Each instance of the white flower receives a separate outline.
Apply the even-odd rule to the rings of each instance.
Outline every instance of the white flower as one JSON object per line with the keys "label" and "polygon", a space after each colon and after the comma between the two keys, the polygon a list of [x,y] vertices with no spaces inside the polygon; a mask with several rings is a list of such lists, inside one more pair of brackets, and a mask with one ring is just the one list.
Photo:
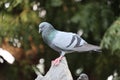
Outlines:
{"label": "white flower", "polygon": [[9,8],[10,4],[8,1],[7,4],[6,2],[4,6],[6,7],[4,8]]}

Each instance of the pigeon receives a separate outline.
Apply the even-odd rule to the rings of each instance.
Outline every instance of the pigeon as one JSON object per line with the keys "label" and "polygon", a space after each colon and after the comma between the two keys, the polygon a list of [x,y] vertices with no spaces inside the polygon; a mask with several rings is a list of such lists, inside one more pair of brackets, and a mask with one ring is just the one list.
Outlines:
{"label": "pigeon", "polygon": [[80,74],[80,75],[77,80],[89,80],[88,76],[84,73]]}
{"label": "pigeon", "polygon": [[50,23],[46,22],[43,22],[39,24],[39,33],[43,34],[42,35],[43,41],[50,47],[56,51],[60,53],[60,56],[54,60],[55,65],[58,65],[65,54],[75,52],[79,52],[94,51],[99,51],[101,48],[98,46],[87,43],[82,37],[81,39],[81,36],[75,33],[69,32],[60,31],[54,28]]}

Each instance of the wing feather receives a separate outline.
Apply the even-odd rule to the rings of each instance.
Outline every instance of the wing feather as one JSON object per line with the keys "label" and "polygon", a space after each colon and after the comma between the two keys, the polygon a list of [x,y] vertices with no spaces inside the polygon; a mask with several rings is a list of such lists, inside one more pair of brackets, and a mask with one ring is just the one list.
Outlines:
{"label": "wing feather", "polygon": [[71,50],[75,47],[79,47],[83,45],[83,44],[87,42],[85,41],[81,38],[81,37],[74,33],[63,32],[59,31],[56,35],[52,42],[52,44],[53,44],[58,47],[65,50]]}

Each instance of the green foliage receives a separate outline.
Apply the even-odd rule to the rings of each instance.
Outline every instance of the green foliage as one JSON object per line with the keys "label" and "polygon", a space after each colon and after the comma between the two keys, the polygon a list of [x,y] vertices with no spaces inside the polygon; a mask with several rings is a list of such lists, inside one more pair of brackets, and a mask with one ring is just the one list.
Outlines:
{"label": "green foliage", "polygon": [[120,53],[120,40],[119,42],[120,38],[120,18],[118,18],[111,26],[107,31],[105,34],[103,39],[101,43],[101,46],[106,49],[111,51],[112,54],[118,54],[116,55],[120,56],[119,51]]}
{"label": "green foliage", "polygon": [[[94,38],[91,40],[99,41],[101,40],[101,36],[102,36],[104,31],[108,28],[111,23],[113,19],[113,14],[109,7],[103,4],[103,5],[99,3],[95,2],[96,3],[89,3],[85,5],[82,5],[76,14],[72,17],[71,21],[74,23],[78,23],[79,27],[78,25],[79,29],[83,29],[84,32],[84,36],[87,38],[93,36],[92,38]],[[112,17],[109,17],[110,16]]]}
{"label": "green foliage", "polygon": [[[32,6],[34,5],[30,5],[34,3],[33,2],[29,2],[29,0],[21,1],[23,0],[13,0],[11,1],[10,2],[10,6],[11,7],[7,8],[1,10],[3,11],[0,14],[0,36],[5,37],[12,38],[16,38],[20,39],[22,36],[24,44],[23,46],[27,46],[26,41],[28,42],[28,38],[30,35],[34,37],[36,41],[36,38],[38,42],[38,39],[36,35],[38,35],[38,27],[35,25],[38,25],[40,21],[40,18],[38,16],[38,12],[32,10]],[[1,2],[3,1],[0,2],[4,3],[0,5],[5,5],[7,1],[3,2],[5,1]],[[1,6],[1,8],[3,8],[5,6]],[[37,41],[36,43],[38,43]]]}
{"label": "green foliage", "polygon": [[[0,3],[0,10],[1,8],[0,15],[0,44],[4,43],[2,42],[4,38],[8,38],[10,43],[14,43],[14,39],[16,39],[20,41],[22,49],[25,50],[21,53],[24,55],[26,55],[25,53],[28,49],[32,49],[31,48],[30,44],[31,45],[29,41],[29,37],[32,36],[33,42],[35,45],[39,45],[41,43],[40,38],[38,32],[38,25],[40,22],[40,18],[38,14],[39,11],[38,10],[36,11],[33,10],[33,6],[35,3],[35,1],[25,0],[1,0]],[[32,65],[29,64],[25,58],[19,62],[16,62],[12,65],[8,65],[7,63],[3,64],[0,65],[2,67],[2,71],[0,73],[0,77],[2,74],[5,79],[2,80],[32,80],[36,78],[35,73],[32,69]],[[14,54],[21,55],[16,52]],[[12,45],[13,47],[13,44]]]}
{"label": "green foliage", "polygon": [[[1,80],[22,80],[20,79],[24,80],[26,79],[29,80],[34,80],[36,76],[35,77],[35,72],[33,71],[32,66],[28,65],[27,66],[25,62],[24,64],[14,63],[13,65],[5,64],[5,63],[1,65],[2,71],[1,69],[0,76],[1,74],[6,78]],[[22,63],[22,62],[21,61],[21,63]]]}
{"label": "green foliage", "polygon": [[51,4],[53,7],[57,7],[61,6],[63,2],[61,1],[63,0],[51,0]]}
{"label": "green foliage", "polygon": [[[104,70],[98,71],[98,75],[99,74],[102,74],[101,76],[102,77],[104,77],[112,74],[114,70],[118,71],[119,75],[120,73],[119,69],[120,71],[120,66],[119,64],[115,64],[117,63],[115,62],[120,63],[120,18],[119,18],[115,21],[114,22],[110,27],[111,28],[108,28],[104,36],[102,41],[101,42],[101,47],[103,48],[103,52],[104,56],[103,54],[102,56],[98,58],[98,60],[97,64],[99,64],[99,66],[95,69],[100,70],[98,69],[102,69]],[[101,73],[103,73],[106,72],[105,74],[104,74]],[[116,79],[114,80],[118,80],[120,79]]]}
{"label": "green foliage", "polygon": [[[112,0],[99,0],[101,1],[93,0],[39,0],[41,1],[35,0],[1,0],[0,3],[0,43],[2,43],[2,38],[6,37],[10,40],[16,38],[22,43],[22,46],[24,50],[25,51],[31,48],[29,41],[29,37],[32,36],[33,38],[33,42],[37,45],[38,45],[43,42],[42,41],[40,36],[38,33],[38,24],[42,21],[47,21],[54,25],[56,29],[62,30],[65,31],[71,31],[77,33],[78,29],[82,29],[84,33],[82,37],[84,37],[87,42],[95,44],[99,44],[101,41],[101,46],[106,49],[103,51],[102,55],[91,54],[87,52],[88,53],[83,53],[79,54],[79,53],[68,54],[68,56],[67,57],[70,69],[74,78],[76,78],[76,74],[75,73],[76,69],[81,68],[83,68],[83,72],[87,73],[90,77],[91,79],[89,80],[105,80],[114,70],[118,70],[118,73],[120,73],[120,65],[117,63],[120,63],[119,57],[120,57],[119,53],[120,51],[120,25],[120,18],[118,18],[118,20],[113,23],[113,22],[119,15],[119,9],[120,1],[118,0],[110,1]],[[7,74],[7,78],[11,79],[12,80],[18,80],[19,76],[19,73],[23,74],[23,79],[21,80],[33,80],[31,66],[23,62],[27,62],[24,59],[21,63],[17,64],[16,63],[12,66],[8,68],[6,65],[0,65],[5,67],[1,73],[4,72]],[[44,45],[45,47],[45,53],[43,54],[39,54],[40,57],[41,55],[45,58],[46,62],[45,63],[46,69],[47,71],[50,65],[50,60],[59,56],[53,53],[57,53],[46,45]],[[45,17],[40,17],[42,10],[44,10],[48,13],[46,13]],[[37,10],[33,10],[33,6],[36,4],[37,6]],[[5,3],[10,3],[9,7],[5,7]],[[11,71],[14,74],[10,74]],[[29,76],[29,72],[30,72],[31,76]],[[8,74],[6,73],[8,70]],[[103,36],[103,41],[102,39]],[[113,55],[110,54],[112,53]]]}
{"label": "green foliage", "polygon": [[112,75],[115,70],[116,70],[119,75],[120,71],[120,65],[119,64],[115,64],[117,63],[115,62],[120,63],[120,61],[119,56],[115,55],[111,55],[110,52],[109,53],[106,49],[105,51],[102,51],[104,52],[100,55],[96,61],[96,65],[95,72],[98,76],[99,74],[98,79],[99,80],[104,79],[104,80],[108,79],[106,78],[111,75],[111,73]]}

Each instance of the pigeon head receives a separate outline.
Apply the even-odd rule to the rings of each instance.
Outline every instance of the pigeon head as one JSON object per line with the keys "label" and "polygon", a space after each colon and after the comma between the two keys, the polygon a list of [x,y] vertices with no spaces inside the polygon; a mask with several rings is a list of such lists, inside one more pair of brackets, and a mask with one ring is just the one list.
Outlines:
{"label": "pigeon head", "polygon": [[80,74],[79,78],[76,80],[89,80],[88,76],[84,73],[83,73],[81,74]]}
{"label": "pigeon head", "polygon": [[49,29],[53,29],[53,26],[49,23],[47,22],[43,22],[39,24],[39,33]]}

